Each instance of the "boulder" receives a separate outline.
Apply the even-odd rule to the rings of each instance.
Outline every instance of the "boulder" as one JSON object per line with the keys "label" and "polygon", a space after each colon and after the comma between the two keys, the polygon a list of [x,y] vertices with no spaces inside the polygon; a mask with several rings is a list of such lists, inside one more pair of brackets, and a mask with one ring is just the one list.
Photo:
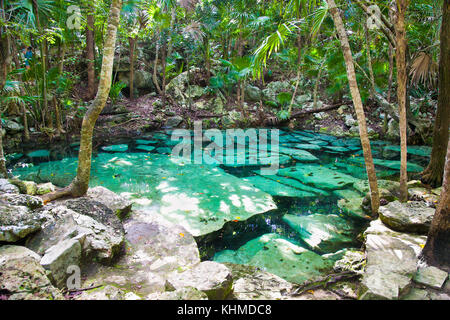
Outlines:
{"label": "boulder", "polygon": [[47,277],[44,269],[40,263],[40,256],[28,249],[21,246],[5,245],[0,247],[0,275],[1,273],[0,290],[2,295],[6,295],[8,300],[62,300],[64,298],[60,291],[53,286]]}
{"label": "boulder", "polygon": [[355,250],[345,250],[344,255],[340,259],[335,262],[334,266],[334,270],[340,272],[350,271],[358,274],[362,274],[364,272],[364,268],[366,264],[366,260],[365,253],[361,251]]}
{"label": "boulder", "polygon": [[397,231],[414,233],[427,234],[431,225],[431,222],[435,212],[435,209],[426,206],[425,202],[411,201],[407,203],[402,203],[398,201],[395,201],[379,208],[379,213],[381,221],[392,229]]}
{"label": "boulder", "polygon": [[120,196],[113,192],[108,189],[101,186],[88,189],[87,193],[87,197],[99,202],[103,204],[113,211],[116,216],[120,219],[124,219],[130,212],[132,207],[132,203],[128,200]]}
{"label": "boulder", "polygon": [[81,248],[80,239],[67,239],[59,242],[47,249],[44,255],[40,261],[41,265],[47,270],[49,271],[49,277],[54,285],[59,288],[62,288],[66,286],[66,280],[70,274],[67,271],[68,267],[73,265],[79,267],[81,258]]}
{"label": "boulder", "polygon": [[169,276],[166,286],[167,286],[168,290],[176,290],[185,287],[193,287],[203,292],[212,300],[222,300],[228,297],[232,290],[232,284],[233,284],[231,272],[225,265],[211,261],[204,261],[188,270],[181,273],[175,273]]}
{"label": "boulder", "polygon": [[37,190],[36,194],[39,195],[43,195],[52,192],[56,190],[56,187],[50,182],[46,183],[38,184],[37,186]]}
{"label": "boulder", "polygon": [[6,179],[0,178],[0,193],[11,193],[16,194],[20,192],[19,188],[15,185],[11,183]]}
{"label": "boulder", "polygon": [[76,300],[141,300],[140,297],[131,292],[126,292],[125,290],[115,287],[111,285],[107,285],[101,287],[90,290],[83,291],[81,294],[75,297]]}
{"label": "boulder", "polygon": [[273,274],[267,272],[257,267],[251,266],[228,263],[223,263],[232,271],[233,283],[233,298],[240,300],[277,300],[284,299],[294,286],[287,281]]}
{"label": "boulder", "polygon": [[261,100],[262,96],[261,90],[258,87],[247,84],[245,88],[245,96],[246,100],[254,102],[258,102]]}
{"label": "boulder", "polygon": [[9,242],[16,242],[39,230],[40,230],[42,221],[45,221],[45,215],[32,212],[25,206],[17,206],[9,204],[0,200],[0,241]]}
{"label": "boulder", "polygon": [[37,185],[35,182],[31,181],[24,181],[16,179],[10,179],[9,182],[17,186],[19,189],[21,193],[31,195],[36,195],[37,191]]}
{"label": "boulder", "polygon": [[11,132],[14,133],[23,131],[24,129],[23,125],[20,124],[14,121],[6,119],[1,119],[2,123],[2,127],[6,129],[7,132]]}
{"label": "boulder", "polygon": [[124,240],[122,231],[114,229],[110,226],[105,225],[86,215],[81,214],[61,205],[57,205],[49,206],[49,205],[37,211],[49,217],[46,222],[42,224],[42,229],[26,241],[26,246],[36,252],[42,255],[46,254],[47,250],[61,242],[72,239],[79,239],[82,246],[82,257],[92,257],[101,262],[108,262],[116,256],[122,246]]}

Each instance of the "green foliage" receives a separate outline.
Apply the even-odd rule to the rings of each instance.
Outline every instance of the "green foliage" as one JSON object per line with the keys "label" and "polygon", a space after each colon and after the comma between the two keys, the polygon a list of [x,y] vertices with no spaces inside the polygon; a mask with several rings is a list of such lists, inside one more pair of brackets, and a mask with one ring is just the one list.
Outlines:
{"label": "green foliage", "polygon": [[121,95],[121,91],[127,86],[125,83],[121,82],[117,82],[113,84],[112,83],[109,95],[110,98],[112,103],[114,104]]}

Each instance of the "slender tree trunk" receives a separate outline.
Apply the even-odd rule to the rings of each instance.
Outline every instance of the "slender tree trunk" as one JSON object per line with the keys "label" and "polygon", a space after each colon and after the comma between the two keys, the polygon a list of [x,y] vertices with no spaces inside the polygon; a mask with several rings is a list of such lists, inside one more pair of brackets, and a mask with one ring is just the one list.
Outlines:
{"label": "slender tree trunk", "polygon": [[[428,264],[434,265],[450,271],[450,193],[450,144],[448,144],[447,149],[446,161],[443,179],[443,186],[438,206],[434,215],[428,235],[426,244],[422,252],[422,257],[426,260]],[[449,6],[449,1],[445,0],[446,5]]]}
{"label": "slender tree trunk", "polygon": [[372,214],[376,215],[378,212],[380,202],[376,174],[371,151],[370,142],[368,137],[366,120],[361,97],[356,79],[356,75],[353,60],[352,54],[346,31],[340,14],[334,0],[327,0],[330,12],[333,18],[335,26],[339,36],[346,65],[348,79],[359,127],[361,143],[365,160],[366,169],[368,176],[371,198],[371,204]]}
{"label": "slender tree trunk", "polygon": [[99,85],[96,97],[87,111],[83,119],[81,131],[80,150],[79,149],[77,175],[70,185],[63,189],[47,194],[42,197],[45,203],[52,200],[65,196],[72,196],[76,197],[84,195],[87,192],[89,184],[91,167],[92,143],[93,132],[97,118],[103,109],[108,98],[111,85],[117,31],[119,23],[122,4],[122,0],[113,0],[110,9],[107,31],[104,48],[102,66]]}
{"label": "slender tree trunk", "polygon": [[367,56],[369,73],[371,86],[370,93],[370,98],[373,99],[376,91],[376,88],[374,74],[372,64],[372,59],[370,49],[371,40],[368,28],[366,23],[363,23],[365,36],[365,44]]}
{"label": "slender tree trunk", "polygon": [[400,184],[400,195],[399,199],[402,203],[408,201],[407,174],[407,121],[406,114],[407,92],[407,75],[406,56],[407,42],[406,38],[405,15],[410,0],[396,0],[397,6],[396,19],[395,26],[397,43],[396,48],[397,76],[397,80],[398,84],[397,93],[399,113],[400,144],[401,148]]}
{"label": "slender tree trunk", "polygon": [[433,144],[430,162],[422,174],[422,182],[436,187],[442,184],[442,178],[444,169],[446,150],[446,145],[449,139],[450,109],[450,0],[445,0],[443,7],[443,14],[441,30],[440,44],[441,48],[439,70],[439,92],[437,112],[435,122],[433,137]]}
{"label": "slender tree trunk", "polygon": [[95,48],[94,29],[95,21],[94,10],[91,4],[88,9],[87,21],[86,30],[86,52],[87,66],[88,84],[88,88],[87,97],[90,101],[95,95],[95,54],[94,52]]}
{"label": "slender tree trunk", "polygon": [[129,81],[130,95],[130,99],[134,100],[134,65],[135,57],[134,59],[135,53],[135,39],[131,37],[129,37],[130,57],[129,56],[130,66]]}
{"label": "slender tree trunk", "polygon": [[[153,80],[154,83],[156,88],[159,95],[162,95],[162,91],[159,85],[159,83],[157,75],[157,71],[159,54],[160,43],[160,39],[158,39],[156,43],[155,57],[154,61]],[[159,36],[156,38],[160,38],[160,34]]]}
{"label": "slender tree trunk", "polygon": [[162,54],[161,58],[162,62],[162,69],[163,73],[162,78],[162,86],[161,84],[162,97],[163,105],[167,104],[166,103],[166,73],[167,53],[167,43],[165,40],[162,49]]}
{"label": "slender tree trunk", "polygon": [[[8,67],[12,60],[11,55],[11,40],[6,28],[2,26],[0,29],[0,91],[4,88],[7,78]],[[3,149],[2,128],[1,116],[0,119],[0,176],[7,178],[6,161]],[[5,20],[4,0],[0,0],[0,14],[2,19]],[[0,106],[0,114],[2,110],[1,103]]]}

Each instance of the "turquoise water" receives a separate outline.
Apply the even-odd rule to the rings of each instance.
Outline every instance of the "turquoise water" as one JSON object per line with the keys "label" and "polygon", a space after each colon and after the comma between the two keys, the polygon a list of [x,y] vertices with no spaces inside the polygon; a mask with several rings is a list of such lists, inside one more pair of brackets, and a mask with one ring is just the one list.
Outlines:
{"label": "turquoise water", "polygon": [[[180,224],[196,237],[203,259],[257,265],[290,280],[299,282],[304,279],[305,275],[326,268],[328,263],[325,257],[342,249],[360,246],[358,235],[368,223],[366,214],[357,206],[338,206],[339,200],[344,199],[350,203],[360,203],[367,190],[365,168],[359,139],[351,138],[346,139],[305,131],[279,131],[279,149],[269,145],[270,155],[255,157],[255,151],[248,147],[249,139],[238,141],[233,150],[224,152],[225,164],[216,163],[205,164],[206,160],[216,155],[213,151],[209,157],[205,153],[211,146],[211,140],[200,142],[201,149],[194,149],[195,141],[184,140],[185,156],[191,155],[190,159],[171,155],[174,146],[181,140],[171,141],[170,131],[154,133],[134,139],[119,140],[110,145],[96,146],[93,155],[90,186],[103,186],[133,201],[134,207],[141,215],[159,215],[165,219]],[[61,187],[69,184],[76,174],[78,144],[74,143],[69,146],[55,146],[49,150],[24,150],[19,154],[8,155],[8,165],[21,179],[52,183]],[[397,180],[400,163],[399,147],[383,141],[374,141],[372,148],[378,179]],[[429,161],[430,147],[408,147],[408,170],[411,177],[420,172]],[[265,168],[274,163],[273,155],[278,155],[280,166],[276,175],[261,175],[261,168]],[[256,138],[260,141],[262,131],[256,130]],[[194,159],[204,159],[201,164],[194,163]],[[246,159],[244,164],[238,163],[237,159]]]}

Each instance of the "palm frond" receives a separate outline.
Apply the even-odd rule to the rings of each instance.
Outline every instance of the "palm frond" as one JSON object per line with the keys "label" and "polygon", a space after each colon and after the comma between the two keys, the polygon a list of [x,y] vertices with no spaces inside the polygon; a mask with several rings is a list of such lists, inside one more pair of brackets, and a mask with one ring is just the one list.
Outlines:
{"label": "palm frond", "polygon": [[411,84],[416,87],[420,83],[430,88],[436,85],[437,81],[438,68],[438,64],[434,61],[433,62],[432,56],[424,52],[419,52],[412,62],[410,69]]}

